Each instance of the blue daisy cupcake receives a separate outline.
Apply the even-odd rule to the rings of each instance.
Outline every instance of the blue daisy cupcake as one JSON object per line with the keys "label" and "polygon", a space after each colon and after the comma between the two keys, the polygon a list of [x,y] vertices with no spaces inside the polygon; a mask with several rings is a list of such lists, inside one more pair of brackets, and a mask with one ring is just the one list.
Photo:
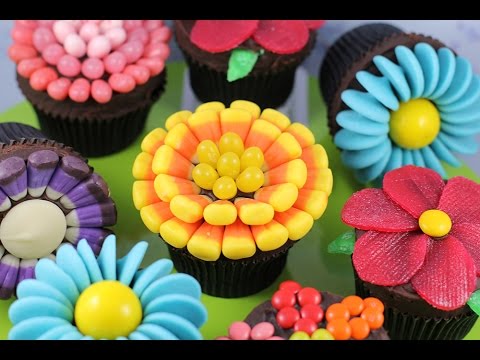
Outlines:
{"label": "blue daisy cupcake", "polygon": [[99,252],[105,238],[113,232],[107,228],[115,225],[117,216],[115,204],[111,198],[109,189],[103,178],[94,172],[85,159],[71,148],[47,139],[38,130],[25,125],[14,123],[0,124],[0,299],[7,299],[14,295],[18,284],[23,280],[34,277],[34,267],[40,258],[54,258],[58,247],[65,242],[75,245],[84,238],[95,254]]}
{"label": "blue daisy cupcake", "polygon": [[138,242],[124,258],[116,259],[116,237],[110,234],[105,241],[97,258],[86,240],[81,240],[76,249],[70,244],[62,245],[57,252],[56,260],[46,259],[40,260],[35,267],[35,279],[25,280],[18,286],[18,300],[13,303],[9,310],[9,317],[14,325],[7,337],[12,340],[90,340],[99,339],[122,340],[202,340],[199,329],[207,319],[206,307],[200,302],[201,289],[199,283],[191,276],[184,274],[170,274],[174,264],[168,259],[161,259],[140,271],[140,266],[148,246],[146,242]]}
{"label": "blue daisy cupcake", "polygon": [[480,132],[480,78],[473,73],[470,62],[433,38],[417,34],[408,34],[397,28],[386,24],[370,24],[358,27],[343,35],[328,51],[320,71],[320,84],[322,93],[328,108],[329,126],[336,145],[340,150],[343,163],[352,169],[360,182],[380,181],[385,173],[393,169],[410,164],[433,169],[445,178],[446,174],[442,162],[455,166],[461,165],[455,154],[473,154],[479,149],[474,136]]}

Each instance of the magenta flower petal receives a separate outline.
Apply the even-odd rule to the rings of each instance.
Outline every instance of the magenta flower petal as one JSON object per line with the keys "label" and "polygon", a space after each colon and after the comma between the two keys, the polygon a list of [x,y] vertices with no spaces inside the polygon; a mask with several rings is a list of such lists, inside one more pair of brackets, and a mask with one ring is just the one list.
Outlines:
{"label": "magenta flower petal", "polygon": [[307,44],[309,37],[309,31],[307,26],[303,20],[261,20],[258,28],[253,35],[254,40],[265,49],[277,54],[290,54],[300,51]]}
{"label": "magenta flower petal", "polygon": [[363,281],[382,286],[394,286],[407,283],[423,265],[427,251],[427,246],[429,242],[429,237],[422,233],[413,232],[397,233],[394,234],[368,231],[358,239],[355,245],[353,256],[353,264],[359,276]]}
{"label": "magenta flower petal", "polygon": [[456,238],[460,241],[474,261],[477,273],[477,276],[480,276],[480,224],[473,224],[464,223],[460,224],[455,224],[449,234]]}
{"label": "magenta flower petal", "polygon": [[448,181],[441,197],[438,208],[442,210],[448,214],[454,224],[463,223],[480,223],[480,185],[464,177],[454,177]]}

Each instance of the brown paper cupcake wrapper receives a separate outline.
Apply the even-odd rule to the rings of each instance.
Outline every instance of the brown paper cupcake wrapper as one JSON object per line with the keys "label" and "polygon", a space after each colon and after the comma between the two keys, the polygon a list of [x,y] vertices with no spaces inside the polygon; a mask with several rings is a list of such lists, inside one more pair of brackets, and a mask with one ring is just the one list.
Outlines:
{"label": "brown paper cupcake wrapper", "polygon": [[31,139],[35,138],[40,139],[46,139],[46,136],[39,130],[31,126],[25,124],[13,122],[9,122],[5,123],[0,123],[0,143],[8,144],[12,141],[19,141],[22,139]]}

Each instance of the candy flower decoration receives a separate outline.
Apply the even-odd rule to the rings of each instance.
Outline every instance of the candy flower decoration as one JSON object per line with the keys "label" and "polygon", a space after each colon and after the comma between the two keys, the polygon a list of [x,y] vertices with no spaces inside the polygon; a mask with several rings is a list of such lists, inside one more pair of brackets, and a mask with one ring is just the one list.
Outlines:
{"label": "candy flower decoration", "polygon": [[359,71],[355,77],[365,91],[350,89],[342,91],[341,98],[348,108],[336,114],[336,121],[341,128],[335,135],[334,142],[342,151],[341,157],[344,163],[355,170],[355,174],[358,180],[364,183],[381,178],[387,171],[409,164],[431,168],[445,177],[445,172],[440,160],[454,166],[461,165],[453,153],[472,154],[476,152],[478,147],[474,137],[480,130],[478,107],[480,96],[480,79],[472,73],[472,67],[469,61],[445,47],[435,49],[427,43],[416,43],[413,50],[401,45],[394,49],[395,59],[390,59],[382,55],[375,56],[372,60],[381,76],[373,75],[371,71]]}
{"label": "candy flower decoration", "polygon": [[173,267],[171,261],[167,259],[158,260],[143,270],[138,270],[149,244],[140,241],[124,258],[116,260],[116,238],[112,235],[107,238],[97,259],[85,240],[80,241],[76,250],[69,244],[63,246],[58,250],[55,262],[49,259],[41,259],[35,267],[36,279],[23,281],[18,288],[18,300],[13,303],[9,310],[9,317],[14,325],[7,336],[13,340],[91,340],[95,339],[124,340],[198,340],[203,339],[198,329],[205,323],[207,316],[206,309],[200,301],[201,289],[197,281],[187,274],[169,274]]}
{"label": "candy flower decoration", "polygon": [[388,172],[383,179],[383,189],[364,189],[354,194],[347,202],[342,211],[342,219],[345,223],[358,229],[366,231],[355,243],[353,251],[353,264],[361,280],[380,286],[395,286],[409,283],[422,299],[435,308],[446,311],[455,310],[465,305],[475,290],[480,267],[480,260],[477,249],[479,245],[480,207],[480,185],[463,177],[454,177],[445,184],[439,174],[432,170],[410,165]]}
{"label": "candy flower decoration", "polygon": [[[27,144],[12,143],[11,145],[3,145],[3,152],[9,151],[9,155],[3,155],[0,164],[0,299],[7,299],[14,295],[17,286],[22,280],[34,277],[34,268],[39,259],[44,257],[55,258],[55,252],[64,241],[75,245],[84,238],[95,254],[99,252],[104,239],[112,232],[104,227],[116,224],[116,207],[110,196],[108,187],[101,176],[92,172],[92,168],[77,154],[64,155],[69,150],[47,146],[43,143]],[[18,154],[14,151],[15,146],[24,146]],[[32,150],[27,149],[31,144]]]}
{"label": "candy flower decoration", "polygon": [[155,129],[145,137],[141,145],[142,151],[135,160],[132,172],[136,180],[133,186],[133,201],[148,229],[159,234],[173,248],[186,248],[196,258],[207,261],[215,261],[222,256],[234,260],[252,257],[258,251],[270,251],[282,247],[289,239],[295,241],[305,236],[324,211],[332,188],[332,175],[324,148],[316,143],[312,132],[301,123],[292,123],[284,114],[272,109],[261,110],[255,103],[239,100],[233,102],[228,109],[220,102],[205,103],[197,108],[195,112],[181,111],[174,114],[166,120],[166,131],[160,128]]}
{"label": "candy flower decoration", "polygon": [[267,322],[262,322],[256,325],[252,328],[246,323],[242,321],[238,322],[235,322],[230,325],[228,332],[228,336],[221,336],[216,338],[215,340],[285,340],[281,337],[273,335],[275,331],[274,327],[271,323]]}
{"label": "candy flower decoration", "polygon": [[[197,20],[191,31],[191,42],[202,50],[212,53],[220,53],[233,50],[229,60],[229,65],[226,79],[231,82],[247,76],[253,68],[258,59],[265,50],[276,54],[287,55],[297,52],[306,46],[309,38],[309,31],[313,31],[323,26],[325,20]],[[242,49],[240,45],[250,39],[254,40],[261,48],[257,51]]]}
{"label": "candy flower decoration", "polygon": [[13,42],[8,51],[9,56],[17,65],[17,71],[20,76],[28,78],[32,89],[39,91],[47,91],[51,98],[61,101],[67,98],[82,104],[92,97],[98,103],[108,103],[114,94],[131,92],[135,87],[146,83],[150,78],[160,74],[163,70],[170,51],[168,44],[171,37],[171,30],[160,20],[17,20],[12,31]]}

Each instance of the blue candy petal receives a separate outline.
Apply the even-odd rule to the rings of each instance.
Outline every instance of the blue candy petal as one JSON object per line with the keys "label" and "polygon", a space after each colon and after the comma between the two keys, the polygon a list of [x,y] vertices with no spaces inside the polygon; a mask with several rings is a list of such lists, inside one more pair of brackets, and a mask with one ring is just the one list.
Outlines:
{"label": "blue candy petal", "polygon": [[37,340],[58,340],[64,335],[68,332],[69,332],[76,329],[73,325],[69,324],[61,326],[59,326],[52,329],[44,333],[39,338],[38,336]]}
{"label": "blue candy petal", "polygon": [[84,336],[79,340],[95,340],[93,337],[89,336]]}
{"label": "blue candy petal", "polygon": [[391,110],[398,110],[399,106],[399,103],[391,86],[387,78],[383,77],[379,77],[372,74],[366,71],[359,71],[356,75],[357,79],[362,86],[383,105]]}
{"label": "blue candy petal", "polygon": [[114,235],[109,235],[105,240],[99,255],[97,261],[101,270],[103,278],[106,280],[116,280],[116,239]]}
{"label": "blue candy petal", "polygon": [[434,92],[430,96],[431,99],[435,99],[439,97],[445,93],[449,87],[452,81],[455,71],[456,62],[454,53],[450,49],[446,48],[442,48],[437,51],[439,61],[440,69],[440,74],[438,83],[436,88]]}
{"label": "blue candy petal", "polygon": [[76,284],[77,287],[80,293],[87,288],[91,284],[88,272],[82,260],[73,246],[69,244],[65,244],[60,247],[57,252],[56,257],[56,263],[65,273],[69,275]]}
{"label": "blue candy petal", "polygon": [[78,331],[79,330],[74,329],[69,332],[68,332],[61,337],[60,338],[59,340],[80,340],[85,336]]}
{"label": "blue candy petal", "polygon": [[378,55],[373,58],[373,62],[381,73],[389,80],[393,87],[397,92],[402,102],[408,101],[411,97],[411,91],[403,70],[400,66],[394,63],[390,60],[383,56]]}
{"label": "blue candy petal", "polygon": [[68,275],[61,269],[52,260],[46,259],[40,259],[35,268],[35,274],[37,279],[44,282],[49,284],[60,291],[67,297],[72,304],[75,304],[79,296],[79,292],[74,282],[69,275]]}
{"label": "blue candy petal", "polygon": [[385,136],[371,136],[359,134],[345,129],[342,129],[336,133],[334,138],[334,142],[336,145],[338,147],[345,150],[359,150],[366,149],[374,147],[379,144],[385,140]]}
{"label": "blue candy petal", "polygon": [[438,137],[437,137],[433,143],[430,146],[434,153],[439,159],[444,161],[451,165],[456,167],[460,166],[460,162],[458,160],[443,143]]}
{"label": "blue candy petal", "polygon": [[354,169],[360,169],[369,167],[379,161],[384,157],[387,152],[390,152],[391,148],[391,143],[389,139],[385,136],[385,141],[375,147],[363,150],[353,151],[343,151],[341,154],[341,158],[344,163],[348,166]]}
{"label": "blue candy petal", "polygon": [[474,76],[466,93],[458,100],[450,104],[438,106],[439,111],[443,113],[447,113],[456,112],[464,109],[476,103],[480,100],[480,80],[478,76]]}
{"label": "blue candy petal", "polygon": [[382,155],[381,159],[377,162],[366,168],[358,170],[355,173],[358,180],[363,183],[366,183],[375,179],[379,178],[384,172],[386,166],[389,160],[392,150],[391,141],[386,141],[387,147],[382,151]]}
{"label": "blue candy petal", "polygon": [[472,80],[473,74],[472,67],[469,61],[462,57],[456,57],[456,64],[455,73],[451,83],[447,91],[441,96],[436,99],[436,103],[440,105],[447,105],[452,103],[461,98],[465,94],[469,87]]}
{"label": "blue candy petal", "polygon": [[143,334],[152,340],[179,340],[179,338],[175,336],[172,332],[157,325],[153,324],[143,324],[138,327],[136,331]]}
{"label": "blue candy petal", "polygon": [[129,252],[125,257],[117,261],[117,277],[119,281],[128,286],[129,286],[133,279],[135,274],[138,270],[140,266],[145,254],[148,247],[148,242],[143,241],[136,244]]}
{"label": "blue candy petal", "polygon": [[41,317],[56,317],[61,318],[69,322],[73,321],[73,310],[55,300],[43,297],[32,296],[27,298],[19,299],[12,304],[9,309],[9,317],[13,324],[17,324],[30,318]]}
{"label": "blue candy petal", "polygon": [[398,168],[402,166],[403,158],[402,149],[397,146],[398,145],[392,144],[392,152],[389,160],[386,166],[385,171],[386,172]]}
{"label": "blue candy petal", "polygon": [[8,340],[35,340],[43,334],[48,331],[54,328],[61,326],[67,325],[71,325],[70,323],[62,319],[54,317],[38,317],[26,320],[14,326],[10,331],[8,335]]}
{"label": "blue candy petal", "polygon": [[421,150],[412,150],[412,154],[414,163],[416,166],[425,167],[426,165],[424,161],[423,156],[420,151]]}
{"label": "blue candy petal", "polygon": [[427,43],[418,43],[414,49],[415,54],[421,66],[424,78],[425,84],[424,90],[421,96],[426,97],[430,96],[433,92],[438,84],[440,71],[439,59],[435,50],[432,46]]}
{"label": "blue candy petal", "polygon": [[92,284],[93,283],[98,282],[104,280],[99,266],[96,258],[92,250],[85,239],[83,239],[78,242],[77,249],[78,253],[84,264],[88,272]]}
{"label": "blue candy petal", "polygon": [[456,112],[444,113],[439,113],[442,121],[450,123],[454,125],[472,122],[476,120],[480,119],[480,102],[476,102],[470,106]]}
{"label": "blue candy petal", "polygon": [[164,328],[171,332],[181,340],[202,340],[203,337],[197,327],[195,327],[192,323],[180,316],[174,314],[166,313],[154,313],[144,318],[144,324],[155,324]]}
{"label": "blue candy petal", "polygon": [[434,170],[442,176],[442,178],[446,178],[446,173],[443,167],[435,154],[430,148],[428,145],[420,150],[424,158],[427,167],[432,169]]}
{"label": "blue candy petal", "polygon": [[387,123],[390,118],[390,114],[388,110],[369,93],[362,92],[355,90],[348,89],[342,92],[341,97],[345,104],[353,110],[366,117],[374,121],[382,123]]}
{"label": "blue candy petal", "polygon": [[177,273],[160,279],[155,281],[145,289],[140,299],[143,308],[146,308],[154,300],[166,295],[173,294],[179,294],[191,297],[195,299],[200,299],[201,292],[201,288],[197,280],[195,280],[192,276],[185,274]]}
{"label": "blue candy petal", "polygon": [[71,303],[69,299],[58,290],[51,285],[40,281],[35,279],[26,279],[21,282],[17,288],[17,298],[21,299],[34,296],[37,297],[43,297],[58,301],[66,306],[73,311],[73,303]]}
{"label": "blue candy petal", "polygon": [[412,165],[414,164],[413,155],[411,151],[406,149],[403,149],[403,153],[402,157],[403,163],[402,161],[402,166],[408,165]]}
{"label": "blue candy petal", "polygon": [[441,124],[441,131],[453,136],[463,137],[471,135],[480,132],[480,121],[477,120],[475,121],[463,124],[457,124],[455,125],[445,122]]}
{"label": "blue candy petal", "polygon": [[389,127],[388,123],[380,123],[369,119],[352,110],[345,110],[338,113],[336,119],[337,123],[343,128],[360,134],[369,135],[386,135],[389,131]]}
{"label": "blue candy petal", "polygon": [[421,66],[415,55],[412,50],[402,45],[395,48],[395,54],[398,62],[401,66],[405,73],[411,92],[411,97],[416,98],[420,97],[424,93],[425,82]]}
{"label": "blue candy petal", "polygon": [[167,275],[171,272],[173,268],[173,264],[171,260],[167,259],[160,259],[149,266],[145,269],[139,271],[135,277],[133,288],[133,290],[138,297],[141,297],[145,289],[156,280],[163,277]]}
{"label": "blue candy petal", "polygon": [[476,141],[475,136],[463,137],[453,137],[448,135],[444,133],[440,133],[438,137],[450,150],[464,154],[472,154],[476,153],[478,149],[478,145]]}
{"label": "blue candy petal", "polygon": [[138,332],[139,331],[134,331],[127,337],[131,340],[151,340],[151,339],[142,333]]}

